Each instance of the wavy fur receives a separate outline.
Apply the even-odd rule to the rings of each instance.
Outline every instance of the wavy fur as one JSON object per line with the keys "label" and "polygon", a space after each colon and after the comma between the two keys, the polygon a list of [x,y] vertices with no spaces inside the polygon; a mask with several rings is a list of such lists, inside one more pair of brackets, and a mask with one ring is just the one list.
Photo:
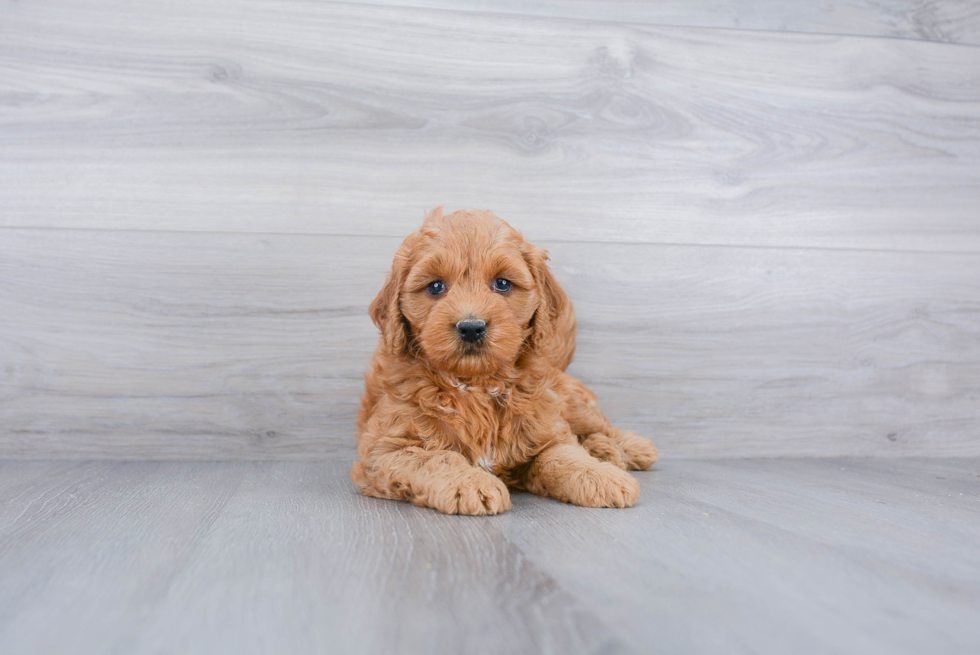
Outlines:
{"label": "wavy fur", "polygon": [[[594,393],[564,372],[574,353],[576,324],[571,302],[547,266],[547,252],[526,242],[518,232],[488,211],[460,211],[444,216],[441,207],[430,213],[419,230],[407,237],[398,250],[384,285],[368,311],[382,335],[365,377],[366,387],[359,416],[358,457],[349,477],[365,495],[409,501],[451,514],[497,514],[510,508],[509,487],[588,507],[628,507],[639,498],[639,483],[624,470],[649,468],[658,457],[651,441],[613,427],[599,409]],[[483,319],[487,324],[486,338],[474,347],[461,341],[455,326],[462,319]],[[427,285],[441,279],[448,289],[438,297],[428,294]],[[514,287],[504,294],[492,288],[497,277],[509,279]]]}

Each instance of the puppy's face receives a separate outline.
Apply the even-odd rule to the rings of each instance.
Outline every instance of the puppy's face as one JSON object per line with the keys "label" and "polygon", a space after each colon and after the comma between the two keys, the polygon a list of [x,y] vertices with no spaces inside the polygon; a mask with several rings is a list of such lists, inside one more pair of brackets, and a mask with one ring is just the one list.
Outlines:
{"label": "puppy's face", "polygon": [[[386,287],[372,305],[371,312],[383,333],[389,328],[395,330],[390,344],[396,349],[412,342],[415,350],[432,368],[465,377],[489,375],[517,361],[535,329],[535,315],[548,300],[540,279],[539,267],[550,277],[544,262],[545,254],[524,241],[520,234],[488,212],[458,212],[444,217],[438,210],[427,218],[422,228],[407,239],[398,253]],[[391,321],[402,323],[392,328]]]}

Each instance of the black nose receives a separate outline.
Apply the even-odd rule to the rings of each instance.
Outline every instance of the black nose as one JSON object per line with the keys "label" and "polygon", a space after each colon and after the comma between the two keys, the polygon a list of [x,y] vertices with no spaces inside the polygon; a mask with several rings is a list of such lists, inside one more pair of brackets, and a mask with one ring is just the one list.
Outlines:
{"label": "black nose", "polygon": [[458,333],[463,340],[468,343],[475,343],[483,339],[486,333],[486,323],[482,320],[465,320],[457,323],[456,328]]}

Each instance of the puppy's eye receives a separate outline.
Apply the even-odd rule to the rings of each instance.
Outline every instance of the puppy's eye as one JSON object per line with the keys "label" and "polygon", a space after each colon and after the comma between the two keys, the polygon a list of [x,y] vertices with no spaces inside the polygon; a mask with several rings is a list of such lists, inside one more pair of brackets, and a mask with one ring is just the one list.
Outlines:
{"label": "puppy's eye", "polygon": [[445,283],[440,280],[435,280],[437,281],[430,282],[427,287],[427,290],[429,294],[434,296],[443,294],[446,290]]}
{"label": "puppy's eye", "polygon": [[508,280],[503,278],[497,278],[494,282],[494,290],[503,293],[510,291],[512,287],[512,283]]}

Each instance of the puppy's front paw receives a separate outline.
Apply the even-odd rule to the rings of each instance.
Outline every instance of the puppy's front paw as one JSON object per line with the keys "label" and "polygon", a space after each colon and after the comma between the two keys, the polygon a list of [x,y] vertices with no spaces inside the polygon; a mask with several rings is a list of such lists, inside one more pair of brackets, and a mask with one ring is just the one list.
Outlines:
{"label": "puppy's front paw", "polygon": [[658,459],[658,452],[651,440],[639,436],[632,432],[623,432],[620,436],[619,444],[623,452],[625,464],[625,468],[633,470],[648,470]]}
{"label": "puppy's front paw", "polygon": [[601,433],[594,433],[580,438],[580,444],[595,458],[601,461],[609,462],[622,469],[627,469],[627,465],[626,454],[614,439],[608,435]]}
{"label": "puppy's front paw", "polygon": [[614,507],[621,508],[633,506],[640,497],[640,487],[638,481],[629,474],[609,462],[600,462],[595,465],[575,472],[570,477],[567,489],[569,502],[586,507]]}
{"label": "puppy's front paw", "polygon": [[483,515],[495,515],[511,509],[511,502],[508,489],[499,478],[481,469],[472,468],[466,471],[443,486],[429,499],[431,506],[446,514]]}

